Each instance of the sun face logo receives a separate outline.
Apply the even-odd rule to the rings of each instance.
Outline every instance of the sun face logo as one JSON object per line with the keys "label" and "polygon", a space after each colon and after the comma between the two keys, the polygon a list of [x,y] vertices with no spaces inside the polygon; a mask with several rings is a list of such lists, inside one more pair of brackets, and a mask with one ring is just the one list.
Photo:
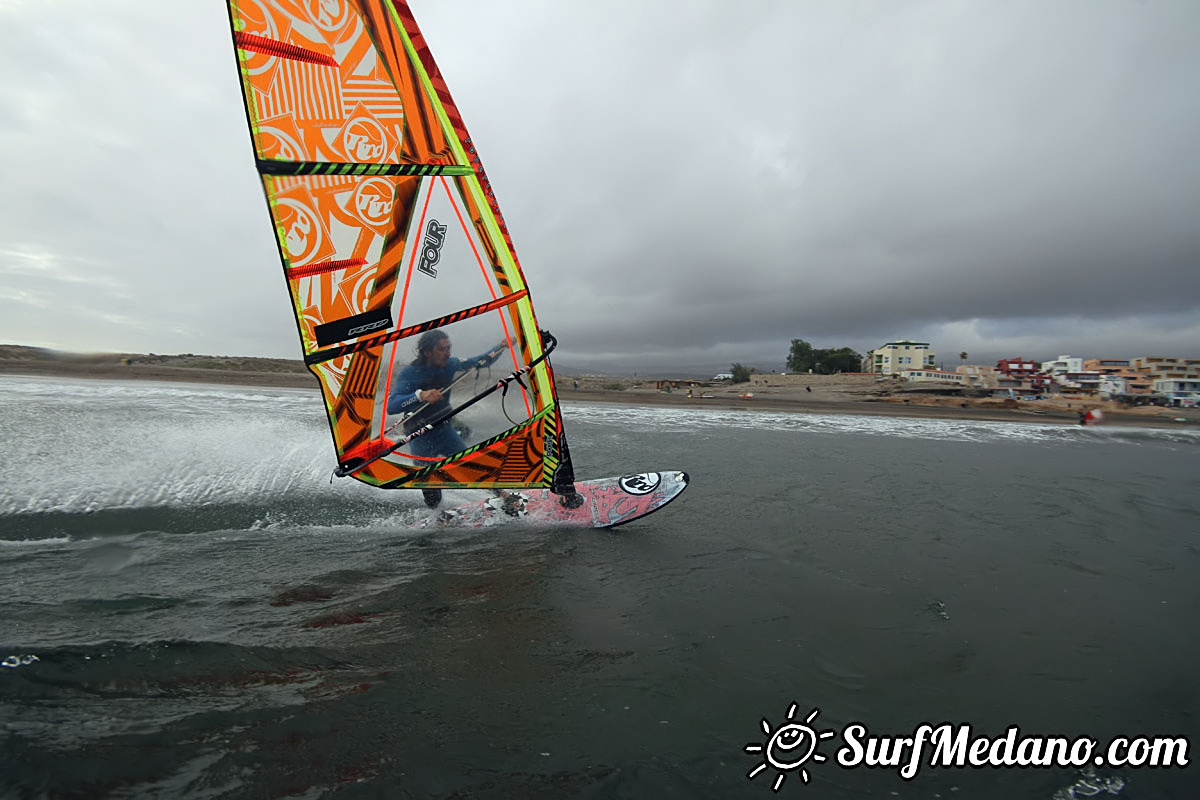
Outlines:
{"label": "sun face logo", "polygon": [[827,758],[816,751],[820,741],[835,735],[835,731],[829,730],[818,733],[808,725],[819,715],[819,708],[814,708],[802,724],[792,722],[798,706],[793,702],[787,712],[787,721],[774,731],[769,721],[764,718],[761,722],[762,731],[768,738],[764,744],[752,743],[746,745],[744,751],[748,753],[760,753],[764,755],[764,761],[756,766],[746,775],[751,781],[770,765],[778,771],[772,790],[778,793],[788,772],[798,770],[803,783],[808,783],[811,777],[803,766],[806,761],[824,762]]}

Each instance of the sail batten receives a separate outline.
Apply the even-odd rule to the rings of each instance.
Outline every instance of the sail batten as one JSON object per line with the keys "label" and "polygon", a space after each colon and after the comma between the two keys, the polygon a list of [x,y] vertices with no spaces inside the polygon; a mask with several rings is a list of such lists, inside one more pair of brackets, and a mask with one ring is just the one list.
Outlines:
{"label": "sail batten", "polygon": [[260,159],[257,164],[260,174],[285,176],[304,175],[404,175],[433,176],[437,175],[454,176],[473,175],[473,170],[468,166],[449,164],[404,164],[292,161],[276,159]]}
{"label": "sail batten", "polygon": [[495,195],[459,111],[406,2],[399,0],[350,0],[318,6],[287,0],[226,0],[257,170],[267,199],[304,360],[321,387],[340,472],[381,487],[555,487],[563,484],[565,443],[548,352],[523,273]]}
{"label": "sail batten", "polygon": [[326,66],[337,67],[338,63],[331,56],[301,47],[261,36],[240,32],[235,34],[235,42],[238,47],[264,55],[277,56],[288,59]]}
{"label": "sail batten", "polygon": [[311,365],[346,356],[352,353],[375,348],[431,330],[443,327],[466,318],[502,308],[528,297],[528,291],[523,291],[503,296],[494,301],[439,318],[422,322],[379,336],[362,339],[354,343],[311,353],[305,356],[305,364]]}

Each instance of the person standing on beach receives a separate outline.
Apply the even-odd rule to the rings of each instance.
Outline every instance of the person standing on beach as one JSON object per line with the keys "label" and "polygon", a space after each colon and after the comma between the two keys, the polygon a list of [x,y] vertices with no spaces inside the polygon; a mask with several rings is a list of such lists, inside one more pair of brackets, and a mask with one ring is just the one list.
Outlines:
{"label": "person standing on beach", "polygon": [[[457,374],[465,370],[489,366],[497,360],[505,347],[503,343],[480,355],[464,361],[452,356],[450,338],[438,328],[422,334],[418,339],[415,359],[401,370],[387,401],[387,413],[411,414],[403,423],[404,433],[410,434],[450,410],[451,387]],[[465,450],[468,446],[447,418],[410,443],[413,454],[426,458],[440,458]],[[425,505],[435,509],[440,503],[443,492],[439,489],[422,489]]]}

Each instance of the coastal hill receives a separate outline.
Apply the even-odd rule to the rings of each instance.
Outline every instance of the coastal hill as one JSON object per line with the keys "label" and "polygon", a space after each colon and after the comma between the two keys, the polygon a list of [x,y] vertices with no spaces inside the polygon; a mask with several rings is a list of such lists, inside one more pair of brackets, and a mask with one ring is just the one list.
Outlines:
{"label": "coastal hill", "polygon": [[316,388],[316,381],[300,360],[250,357],[214,356],[191,354],[166,355],[135,353],[71,353],[44,348],[15,345],[0,345],[0,374],[15,374],[44,376],[200,382],[306,388]]}
{"label": "coastal hill", "polygon": [[[0,374],[41,375],[63,377],[158,380],[306,388],[316,388],[316,382],[301,360],[190,354],[165,355],[150,353],[73,353],[44,348],[15,345],[0,345]],[[800,386],[788,392],[784,387],[707,381],[661,381],[651,377],[604,376],[564,373],[560,368],[555,374],[563,398],[603,395],[621,397],[634,401],[653,397],[663,403],[685,399],[688,383],[695,385],[697,398],[703,394],[715,395],[707,399],[742,399],[742,395],[752,393],[768,406],[773,399],[792,399],[802,392],[802,399],[817,402],[841,402],[883,398],[891,394],[891,383],[883,384],[874,375],[814,375],[807,378],[811,393]],[[666,392],[668,382],[674,385]]]}

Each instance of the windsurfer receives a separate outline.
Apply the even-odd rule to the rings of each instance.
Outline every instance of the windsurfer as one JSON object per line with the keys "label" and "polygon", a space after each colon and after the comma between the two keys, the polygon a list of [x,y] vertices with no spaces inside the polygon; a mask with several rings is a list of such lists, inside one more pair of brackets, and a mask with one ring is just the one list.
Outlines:
{"label": "windsurfer", "polygon": [[[489,366],[499,358],[504,348],[503,343],[481,355],[465,360],[451,356],[451,340],[442,330],[436,329],[423,333],[418,339],[415,359],[400,371],[387,402],[387,413],[412,414],[403,423],[405,433],[410,434],[450,409],[451,386],[457,374],[465,370]],[[412,440],[411,449],[415,455],[427,458],[445,457],[465,450],[468,446],[447,418],[426,433]],[[422,489],[426,506],[434,508],[441,502],[441,489]]]}

